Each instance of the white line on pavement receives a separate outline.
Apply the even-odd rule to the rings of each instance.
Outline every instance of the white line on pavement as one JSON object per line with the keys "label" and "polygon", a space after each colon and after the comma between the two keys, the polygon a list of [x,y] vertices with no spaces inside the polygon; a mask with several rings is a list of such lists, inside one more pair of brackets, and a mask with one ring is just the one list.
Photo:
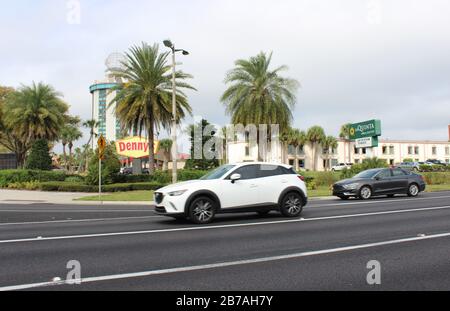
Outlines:
{"label": "white line on pavement", "polygon": [[[296,253],[285,255],[258,258],[225,262],[192,266],[173,268],[132,273],[119,274],[95,277],[90,277],[81,279],[81,284],[86,283],[141,277],[193,271],[220,268],[242,265],[269,262],[281,260],[294,259],[311,256],[321,255],[363,249],[390,245],[441,238],[450,237],[450,233],[443,233],[426,236],[422,236],[385,241],[372,243],[348,246],[322,250]],[[75,283],[73,279],[68,281],[62,281],[35,283],[11,286],[0,287],[0,291],[4,291],[21,290],[42,287],[61,285],[70,285]]]}
{"label": "white line on pavement", "polygon": [[148,208],[150,209],[146,210],[143,209],[139,210],[89,210],[85,210],[81,209],[73,210],[58,209],[48,210],[38,210],[32,209],[26,210],[22,209],[18,210],[17,209],[9,210],[1,210],[0,208],[0,214],[1,212],[18,213],[105,213],[126,212],[153,212],[153,209]]}
{"label": "white line on pavement", "polygon": [[109,218],[91,219],[68,220],[43,221],[37,222],[30,222],[8,223],[0,223],[0,227],[16,225],[26,225],[47,224],[65,223],[84,222],[96,222],[105,221],[126,220],[148,219],[151,218],[167,218],[164,216],[158,216],[154,215],[156,216],[148,216],[126,217],[113,217]]}
{"label": "white line on pavement", "polygon": [[[445,198],[450,198],[450,196],[438,196],[436,197],[427,197],[413,198],[395,199],[391,199],[387,200],[387,199],[380,200],[374,199],[370,201],[347,202],[344,203],[340,201],[338,201],[333,204],[322,204],[316,205],[310,204],[305,208],[310,209],[320,207],[340,206],[353,205],[378,204],[382,203],[385,204],[391,204],[400,202],[407,201],[413,202],[421,200],[433,200]],[[320,202],[319,200],[317,201],[310,201],[313,202]],[[322,202],[325,201],[324,199]],[[336,203],[339,202],[341,203]]]}
{"label": "white line on pavement", "polygon": [[339,219],[374,216],[392,214],[441,210],[450,209],[450,206],[442,206],[438,207],[422,208],[404,210],[406,209],[389,211],[368,213],[321,217],[305,219],[297,219],[276,221],[262,222],[245,223],[225,225],[205,226],[188,227],[169,229],[162,229],[141,231],[123,232],[89,234],[79,235],[63,236],[47,237],[31,238],[8,240],[0,240],[0,244],[15,243],[26,242],[60,240],[77,239],[88,238],[103,237],[120,236],[139,235],[160,233],[169,232],[192,231],[227,228],[244,227],[269,225],[291,223],[315,221],[324,220]]}

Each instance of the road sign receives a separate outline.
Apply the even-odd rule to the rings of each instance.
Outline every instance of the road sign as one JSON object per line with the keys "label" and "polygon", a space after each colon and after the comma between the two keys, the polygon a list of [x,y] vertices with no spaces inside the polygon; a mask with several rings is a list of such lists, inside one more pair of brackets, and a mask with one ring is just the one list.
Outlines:
{"label": "road sign", "polygon": [[352,124],[350,128],[350,139],[353,140],[369,137],[376,137],[381,136],[381,121],[379,120],[371,120],[363,122],[360,123]]}
{"label": "road sign", "polygon": [[106,139],[101,135],[98,140],[97,145],[98,145],[99,159],[103,159],[104,157],[105,150],[106,146]]}
{"label": "road sign", "polygon": [[376,136],[372,137],[368,137],[360,138],[355,140],[356,144],[356,148],[368,148],[377,147],[378,145],[378,137]]}

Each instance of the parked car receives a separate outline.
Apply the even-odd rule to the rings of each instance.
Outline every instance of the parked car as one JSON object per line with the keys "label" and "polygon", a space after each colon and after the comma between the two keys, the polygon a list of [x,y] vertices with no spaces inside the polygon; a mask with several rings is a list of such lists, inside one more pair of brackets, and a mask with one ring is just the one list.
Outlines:
{"label": "parked car", "polygon": [[395,166],[398,168],[400,168],[405,169],[411,171],[420,171],[420,166],[424,164],[424,162],[404,162],[397,165]]}
{"label": "parked car", "polygon": [[396,194],[406,194],[411,197],[415,197],[425,190],[426,186],[424,179],[421,175],[399,168],[380,168],[378,169],[372,169],[361,172],[352,178],[343,180],[338,182],[333,185],[333,195],[345,200],[351,197],[355,197],[364,200],[370,199],[372,197],[386,195],[391,198]]}
{"label": "parked car", "polygon": [[345,169],[349,169],[351,168],[353,164],[351,163],[339,163],[338,165],[334,166],[332,166],[331,170],[334,171],[341,171]]}
{"label": "parked car", "polygon": [[177,218],[185,218],[197,224],[205,224],[211,222],[217,213],[252,212],[256,212],[262,215],[266,214],[272,210],[276,210],[286,217],[299,217],[304,207],[307,203],[307,191],[303,176],[297,174],[291,166],[275,164],[259,163],[240,163],[221,166],[198,180],[178,183],[160,189],[155,192],[156,212],[161,215]]}
{"label": "parked car", "polygon": [[133,173],[133,169],[130,167],[122,167],[120,170],[120,174],[127,175],[131,175]]}
{"label": "parked car", "polygon": [[447,166],[448,164],[443,161],[434,159],[430,159],[426,161],[425,164],[430,165],[434,165]]}

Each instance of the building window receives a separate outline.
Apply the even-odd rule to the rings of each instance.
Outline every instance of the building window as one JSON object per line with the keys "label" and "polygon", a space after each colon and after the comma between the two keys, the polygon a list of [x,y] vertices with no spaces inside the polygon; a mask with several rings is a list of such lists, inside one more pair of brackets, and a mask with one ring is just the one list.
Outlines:
{"label": "building window", "polygon": [[436,155],[437,153],[437,147],[432,147],[432,155]]}
{"label": "building window", "polygon": [[301,159],[299,160],[298,161],[298,166],[301,168],[305,168],[305,160]]}
{"label": "building window", "polygon": [[359,159],[355,159],[355,164],[359,164],[360,162],[360,160]]}
{"label": "building window", "polygon": [[362,154],[366,155],[365,154],[367,153],[367,149],[366,148],[362,148]]}
{"label": "building window", "polygon": [[413,147],[412,146],[408,146],[408,154],[411,155],[413,154]]}
{"label": "building window", "polygon": [[354,148],[354,154],[359,154],[359,150],[355,147]]}
{"label": "building window", "polygon": [[247,145],[245,148],[245,155],[246,157],[250,156],[250,147]]}
{"label": "building window", "polygon": [[445,155],[448,155],[446,156],[450,155],[450,147],[446,147],[445,150]]}
{"label": "building window", "polygon": [[295,162],[294,164],[294,160],[289,160],[289,164],[290,166],[294,166]]}
{"label": "building window", "polygon": [[394,159],[390,159],[389,161],[389,165],[394,165]]}
{"label": "building window", "polygon": [[382,149],[382,151],[383,155],[387,155],[387,150],[388,150],[387,146],[383,146]]}

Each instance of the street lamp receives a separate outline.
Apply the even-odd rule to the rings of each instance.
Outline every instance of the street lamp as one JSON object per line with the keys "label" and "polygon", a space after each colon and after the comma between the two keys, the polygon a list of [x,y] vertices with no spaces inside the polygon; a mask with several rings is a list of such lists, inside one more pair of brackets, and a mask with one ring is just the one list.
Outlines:
{"label": "street lamp", "polygon": [[176,49],[174,44],[169,40],[164,40],[163,42],[165,46],[171,49],[172,53],[172,111],[173,109],[172,118],[172,161],[173,165],[172,172],[172,182],[175,183],[177,182],[177,159],[178,155],[177,146],[177,127],[176,94],[176,70],[175,66],[176,66],[175,54],[178,52],[182,52],[183,55],[189,55],[188,51],[181,49]]}

